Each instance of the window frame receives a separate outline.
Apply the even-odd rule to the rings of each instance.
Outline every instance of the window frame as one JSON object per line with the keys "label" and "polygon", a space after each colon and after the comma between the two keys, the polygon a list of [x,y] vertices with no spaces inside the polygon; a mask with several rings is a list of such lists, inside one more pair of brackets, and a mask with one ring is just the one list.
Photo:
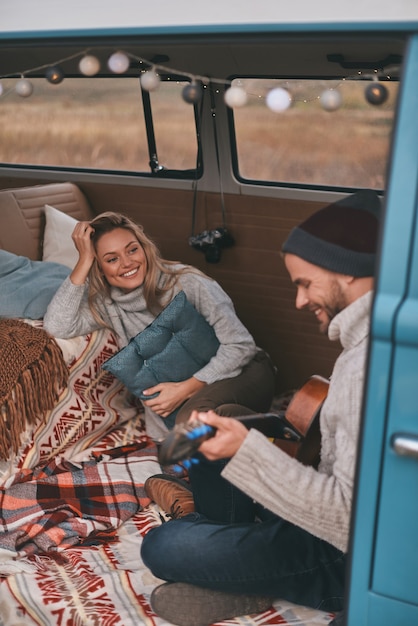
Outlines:
{"label": "window frame", "polygon": [[[139,89],[141,94],[143,115],[149,160],[149,171],[131,170],[89,167],[26,163],[16,163],[5,161],[0,161],[0,169],[11,169],[33,171],[63,172],[85,174],[99,174],[150,179],[197,180],[203,176],[203,163],[200,128],[201,120],[198,104],[193,105],[194,128],[196,135],[196,167],[183,170],[166,168],[158,165],[158,152],[156,144],[153,116],[150,93],[142,89],[138,75]],[[100,73],[93,77],[84,76],[77,74],[67,74],[65,80],[75,78],[90,81],[99,78],[119,80],[136,78],[132,76],[118,76],[108,73]],[[161,81],[172,82],[178,81],[189,82],[185,77],[169,73],[160,75]],[[34,72],[27,76],[31,79],[46,80],[43,73]]]}
{"label": "window frame", "polygon": [[[233,175],[240,185],[260,186],[270,188],[279,188],[293,190],[303,190],[323,192],[331,191],[341,193],[350,193],[362,187],[358,185],[354,186],[341,185],[333,185],[330,183],[318,183],[287,181],[279,181],[260,179],[248,178],[241,175],[239,169],[238,146],[234,111],[231,107],[226,107],[230,142],[231,160],[231,166]],[[295,80],[341,81],[346,77],[342,75],[320,76],[322,75],[300,75],[296,76],[282,75],[259,75],[255,76],[245,75],[232,75],[228,77],[228,82],[232,83],[235,80]],[[398,103],[396,102],[394,108],[392,129],[391,130],[392,137],[395,130],[397,119],[397,109]],[[392,138],[390,139],[387,157],[387,164],[386,171],[391,158],[392,146]],[[398,82],[398,94],[401,86],[401,80],[397,77],[392,77],[389,82]],[[379,194],[385,193],[386,187],[373,189]],[[366,82],[366,79],[358,79],[362,82]]]}

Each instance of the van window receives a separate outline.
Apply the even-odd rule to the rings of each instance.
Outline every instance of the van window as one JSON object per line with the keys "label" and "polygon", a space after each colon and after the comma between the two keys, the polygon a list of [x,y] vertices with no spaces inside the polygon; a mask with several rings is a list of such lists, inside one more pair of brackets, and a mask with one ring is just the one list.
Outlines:
{"label": "van window", "polygon": [[[234,108],[231,117],[234,127],[236,145],[235,174],[241,180],[269,181],[294,185],[305,185],[348,188],[367,187],[384,190],[386,172],[398,87],[398,83],[394,81],[380,82],[387,90],[387,98],[381,105],[372,104],[366,99],[365,89],[373,81],[355,80],[322,80],[300,79],[290,80],[241,78],[232,80],[232,86],[239,86],[249,95],[245,106]],[[275,88],[285,89],[291,96],[291,105],[287,109],[276,112],[268,106],[266,96]],[[333,110],[325,109],[321,96],[331,91],[341,100],[341,105]]]}
{"label": "van window", "polygon": [[[94,78],[65,78],[60,84],[52,85],[43,78],[33,78],[28,76],[34,87],[31,97],[20,97],[15,91],[16,80],[3,80],[3,94],[0,104],[0,162],[4,163],[104,170],[150,173],[150,159],[139,79],[126,77]],[[177,81],[162,81],[158,90],[151,94],[152,115],[158,161],[164,168],[172,170],[195,169],[197,160],[197,142],[194,109],[181,98],[181,91],[185,84]]]}

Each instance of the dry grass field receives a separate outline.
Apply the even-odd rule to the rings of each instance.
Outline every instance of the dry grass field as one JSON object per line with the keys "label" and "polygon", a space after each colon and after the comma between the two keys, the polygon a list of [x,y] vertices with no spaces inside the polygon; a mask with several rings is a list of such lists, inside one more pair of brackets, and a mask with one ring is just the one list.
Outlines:
{"label": "dry grass field", "polygon": [[[250,91],[258,90],[258,94],[251,95],[247,106],[234,111],[235,131],[240,173],[245,178],[265,180],[384,188],[397,91],[397,85],[389,84],[389,99],[381,106],[372,106],[364,99],[364,84],[358,82],[339,85],[343,98],[343,106],[337,111],[327,112],[319,105],[319,95],[323,85],[315,84],[290,86],[295,95],[293,106],[283,113],[274,113],[267,108],[260,94],[267,87],[252,81]],[[149,159],[138,79],[95,79],[67,79],[59,85],[51,85],[43,79],[34,80],[35,90],[30,98],[21,98],[13,92],[13,81],[4,81],[5,94],[0,99],[0,161],[6,163],[48,165],[131,171],[149,171]],[[196,149],[193,110],[181,97],[182,85],[170,83],[152,94],[153,115],[159,162],[170,169],[186,169],[195,167]]]}

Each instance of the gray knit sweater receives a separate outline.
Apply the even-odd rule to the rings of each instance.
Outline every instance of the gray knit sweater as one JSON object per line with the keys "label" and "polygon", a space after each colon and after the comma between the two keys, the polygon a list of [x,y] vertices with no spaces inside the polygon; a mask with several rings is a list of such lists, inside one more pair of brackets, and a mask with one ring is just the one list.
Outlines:
{"label": "gray knit sweater", "polygon": [[239,450],[223,470],[223,476],[250,496],[275,513],[345,552],[348,545],[357,443],[361,411],[366,356],[367,352],[372,292],[369,292],[347,307],[332,320],[328,333],[331,340],[340,340],[343,349],[334,366],[328,393],[320,414],[321,440],[321,460],[318,470],[303,465],[286,454],[256,430],[251,430]]}
{"label": "gray knit sweater", "polygon": [[[227,378],[231,378],[240,374],[243,368],[256,354],[257,348],[251,335],[237,317],[232,301],[217,282],[203,275],[191,272],[181,274],[166,304],[182,289],[185,293],[188,299],[205,318],[213,328],[220,343],[217,353],[206,366],[194,374],[197,379],[208,384]],[[93,317],[87,302],[87,287],[83,285],[74,285],[68,277],[56,293],[48,308],[44,318],[44,329],[57,338],[68,338],[86,334],[100,327]],[[141,286],[127,294],[116,287],[111,288],[111,298],[105,298],[100,304],[100,312],[117,335],[119,346],[123,347],[137,334],[152,322],[156,316],[147,309]],[[160,285],[165,279],[163,274],[160,278]]]}

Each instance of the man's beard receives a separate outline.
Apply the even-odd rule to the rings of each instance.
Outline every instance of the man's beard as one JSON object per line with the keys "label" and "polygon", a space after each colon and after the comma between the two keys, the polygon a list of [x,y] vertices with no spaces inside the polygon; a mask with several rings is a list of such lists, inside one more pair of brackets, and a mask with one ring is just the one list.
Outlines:
{"label": "man's beard", "polygon": [[324,322],[320,322],[319,331],[323,334],[327,334],[329,326],[333,318],[345,308],[346,308],[347,304],[345,296],[337,280],[335,278],[330,284],[330,288],[328,301],[322,305],[322,309],[326,314],[328,319]]}

